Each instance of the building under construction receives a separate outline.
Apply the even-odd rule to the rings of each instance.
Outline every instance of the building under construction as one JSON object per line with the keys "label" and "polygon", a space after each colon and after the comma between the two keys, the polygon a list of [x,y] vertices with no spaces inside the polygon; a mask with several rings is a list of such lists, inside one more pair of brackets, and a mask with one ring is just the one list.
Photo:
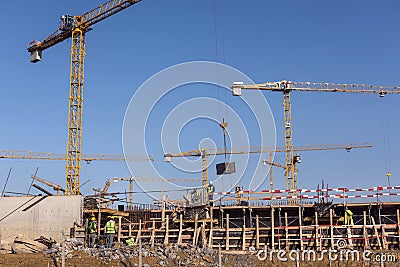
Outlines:
{"label": "building under construction", "polygon": [[[169,162],[174,157],[200,157],[202,161],[202,176],[199,180],[200,197],[195,199],[195,191],[188,198],[177,201],[162,199],[149,204],[133,205],[133,178],[119,178],[130,182],[128,205],[113,206],[119,199],[114,197],[115,193],[108,191],[109,181],[103,190],[96,191],[94,195],[84,197],[81,193],[81,163],[96,160],[122,161],[127,160],[154,160],[150,156],[134,157],[111,155],[86,155],[81,153],[85,44],[86,33],[92,30],[95,24],[140,2],[140,0],[112,0],[82,15],[74,16],[66,15],[61,17],[62,23],[58,30],[43,40],[30,42],[28,49],[32,63],[41,61],[43,51],[71,37],[70,91],[69,95],[67,151],[65,155],[14,151],[0,151],[0,158],[25,159],[66,160],[66,188],[33,175],[32,180],[53,188],[57,193],[51,192],[36,183],[34,187],[41,191],[41,195],[13,196],[0,196],[0,241],[22,235],[31,238],[45,236],[60,240],[65,236],[78,238],[87,244],[89,219],[95,217],[98,223],[97,234],[99,242],[104,239],[104,228],[109,216],[116,217],[117,241],[123,244],[127,238],[134,238],[136,243],[191,245],[229,251],[247,251],[251,248],[259,249],[316,250],[347,248],[379,250],[400,249],[400,202],[396,202],[400,193],[400,186],[378,186],[370,188],[336,188],[298,189],[297,164],[302,161],[298,152],[306,151],[343,149],[348,151],[354,148],[371,148],[368,144],[305,146],[293,146],[293,134],[291,92],[304,92],[375,94],[381,96],[400,93],[400,87],[374,86],[362,84],[345,84],[281,81],[251,85],[235,82],[231,88],[234,96],[241,96],[243,90],[260,90],[283,93],[284,146],[271,148],[251,147],[243,149],[230,148],[193,150],[186,152],[165,154],[164,159]],[[262,163],[284,169],[286,189],[276,190],[271,177],[268,190],[250,191],[238,187],[234,192],[207,192],[208,178],[208,155],[271,153],[271,158]],[[233,173],[235,168],[233,162],[224,162],[217,167],[219,175]],[[272,153],[285,153],[285,164],[279,164],[273,161]],[[227,123],[220,124],[225,136]]]}
{"label": "building under construction", "polygon": [[[87,227],[89,219],[95,215],[99,223],[98,234],[100,241],[104,235],[104,226],[110,215],[116,218],[118,242],[124,243],[125,239],[133,237],[137,243],[160,244],[189,244],[204,247],[248,251],[249,247],[275,249],[314,249],[321,250],[330,248],[385,249],[400,249],[400,202],[381,202],[381,198],[399,196],[400,187],[376,187],[363,189],[329,188],[310,190],[299,190],[296,195],[285,195],[285,190],[266,191],[261,193],[245,191],[213,193],[216,197],[214,201],[186,203],[167,201],[125,207],[121,204],[116,210],[107,206],[107,196],[54,196],[8,197],[1,198],[1,231],[3,240],[20,235],[30,237],[45,236],[60,239],[62,231],[68,236],[79,238],[84,242],[87,238]],[[347,201],[364,198],[371,201],[357,203]],[[351,221],[346,216],[346,209],[351,211]],[[331,201],[339,199],[344,202]],[[21,223],[15,224],[16,219]]]}

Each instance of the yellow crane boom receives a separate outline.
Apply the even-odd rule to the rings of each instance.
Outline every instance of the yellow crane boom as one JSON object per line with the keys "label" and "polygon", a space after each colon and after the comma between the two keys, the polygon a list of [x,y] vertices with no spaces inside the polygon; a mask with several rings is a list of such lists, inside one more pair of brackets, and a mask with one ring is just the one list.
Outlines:
{"label": "yellow crane boom", "polygon": [[[61,17],[62,25],[53,33],[41,41],[34,41],[30,42],[27,49],[32,55],[31,61],[35,63],[41,60],[41,53],[45,50],[72,37],[72,32],[78,28],[85,33],[91,30],[91,26],[109,17],[114,14],[119,12],[141,1],[142,0],[112,0],[103,4],[92,10],[81,15],[72,16],[66,15]],[[36,57],[35,54],[40,56],[40,58]]]}
{"label": "yellow crane boom", "polygon": [[27,49],[30,54],[30,61],[35,63],[41,60],[42,56],[42,51],[70,38],[72,39],[71,44],[70,79],[68,121],[68,136],[66,154],[66,194],[73,195],[80,195],[80,189],[81,151],[82,141],[82,112],[84,96],[84,72],[85,44],[85,38],[86,32],[90,31],[92,26],[101,21],[141,1],[139,0],[111,0],[84,14],[76,16],[64,15],[61,18],[62,24],[56,31],[41,41],[31,41]]}
{"label": "yellow crane boom", "polygon": [[[18,150],[0,150],[0,159],[22,159],[45,160],[66,160],[66,156],[65,154],[45,152],[38,152]],[[128,155],[126,156],[118,154],[81,154],[81,160],[87,162],[85,163],[89,163],[92,161],[146,161],[151,160],[149,161],[154,161],[154,157],[150,156]]]}
{"label": "yellow crane boom", "polygon": [[294,174],[295,172],[293,139],[292,124],[292,116],[290,94],[291,91],[322,92],[362,93],[371,94],[378,94],[382,97],[388,94],[400,94],[400,87],[394,86],[383,86],[360,84],[339,84],[323,82],[296,82],[283,80],[276,82],[268,82],[260,84],[256,84],[244,85],[243,82],[236,82],[231,86],[232,92],[234,96],[241,96],[241,89],[250,90],[263,90],[283,93],[284,119],[284,136],[285,140],[286,162],[287,167],[285,172],[286,180],[286,188],[293,190],[297,189],[297,179]]}

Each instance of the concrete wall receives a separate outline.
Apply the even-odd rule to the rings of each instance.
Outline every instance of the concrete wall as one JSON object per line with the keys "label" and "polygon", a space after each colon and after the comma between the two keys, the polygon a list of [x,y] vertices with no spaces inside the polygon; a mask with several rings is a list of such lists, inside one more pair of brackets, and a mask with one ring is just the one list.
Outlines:
{"label": "concrete wall", "polygon": [[0,232],[2,240],[12,240],[19,235],[29,238],[37,238],[41,236],[60,240],[62,235],[61,233],[63,229],[67,237],[70,233],[70,228],[74,227],[74,222],[81,224],[83,213],[83,196],[36,196],[34,197],[0,197]]}

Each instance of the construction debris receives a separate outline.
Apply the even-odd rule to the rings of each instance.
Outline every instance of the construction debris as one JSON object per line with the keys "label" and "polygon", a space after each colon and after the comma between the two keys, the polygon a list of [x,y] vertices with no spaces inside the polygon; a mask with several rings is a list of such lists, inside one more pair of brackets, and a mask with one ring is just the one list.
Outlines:
{"label": "construction debris", "polygon": [[[118,246],[112,249],[103,248],[102,246],[97,248],[84,248],[83,243],[74,238],[67,238],[65,242],[65,250],[66,258],[69,259],[76,257],[75,252],[80,251],[99,260],[108,261],[131,261],[138,258],[140,254],[144,258],[152,258],[152,262],[156,262],[160,266],[193,266],[193,264],[201,266],[213,266],[218,260],[218,254],[216,250],[189,245],[157,245],[152,247],[151,245],[144,245],[140,251],[138,246],[131,247],[125,246]],[[35,240],[31,240],[26,238],[20,237],[15,238],[9,249],[3,244],[2,249],[3,253],[7,253],[24,254],[41,253],[58,261],[61,260],[63,247],[50,238],[42,237]],[[137,266],[137,264],[130,264],[130,266]],[[147,263],[142,266],[150,266]]]}
{"label": "construction debris", "polygon": [[22,237],[18,236],[20,237],[16,237],[11,247],[12,252],[17,254],[28,253],[36,253],[41,252],[47,249],[47,246],[37,241],[32,240]]}

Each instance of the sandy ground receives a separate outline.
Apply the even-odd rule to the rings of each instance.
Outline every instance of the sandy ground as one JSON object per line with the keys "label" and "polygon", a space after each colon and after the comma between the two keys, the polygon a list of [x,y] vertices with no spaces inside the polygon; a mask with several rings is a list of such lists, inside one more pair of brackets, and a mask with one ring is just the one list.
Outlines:
{"label": "sandy ground", "polygon": [[[346,261],[336,261],[331,263],[327,260],[313,262],[305,261],[301,261],[297,264],[293,261],[282,262],[275,259],[272,262],[268,259],[263,261],[254,256],[251,256],[247,254],[239,255],[225,255],[223,257],[223,266],[228,267],[255,266],[253,267],[270,266],[290,267],[293,266],[306,267],[329,266],[342,267],[346,266],[351,267],[366,266],[375,267],[382,266],[389,267],[400,266],[399,260],[393,263],[368,262],[358,261],[360,262]],[[57,260],[49,256],[38,253],[36,254],[0,254],[0,266],[9,267],[15,266],[32,267],[61,266],[61,260]],[[117,267],[138,266],[138,257],[130,259],[130,263],[126,260],[120,260],[108,261],[87,255],[85,252],[76,252],[71,253],[72,257],[67,259],[66,260],[66,267],[73,267],[78,266],[87,267],[98,266]],[[152,266],[160,266],[159,264],[160,260],[156,257],[143,257],[143,263]],[[207,263],[203,262],[193,262],[189,265],[182,265],[185,266],[218,266],[218,262],[211,263]],[[177,262],[169,262],[168,266],[178,266]],[[391,251],[398,255],[398,252]]]}

